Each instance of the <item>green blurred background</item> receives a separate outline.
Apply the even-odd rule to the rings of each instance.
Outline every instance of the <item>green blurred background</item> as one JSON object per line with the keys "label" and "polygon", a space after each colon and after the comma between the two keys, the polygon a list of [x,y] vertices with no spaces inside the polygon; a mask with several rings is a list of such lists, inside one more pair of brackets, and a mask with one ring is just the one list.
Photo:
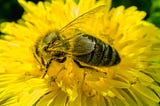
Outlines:
{"label": "green blurred background", "polygon": [[[124,5],[126,8],[135,5],[133,6],[137,6],[139,10],[142,10],[147,12],[147,16],[145,17],[145,21],[146,20],[153,23],[157,26],[160,27],[160,0],[113,0],[112,5],[112,7],[116,7],[120,5]],[[0,23],[6,21],[15,21],[19,19],[23,13],[23,8],[18,4],[17,0],[0,0]],[[44,0],[26,0],[28,1],[32,1],[36,3],[39,1],[46,1]]]}

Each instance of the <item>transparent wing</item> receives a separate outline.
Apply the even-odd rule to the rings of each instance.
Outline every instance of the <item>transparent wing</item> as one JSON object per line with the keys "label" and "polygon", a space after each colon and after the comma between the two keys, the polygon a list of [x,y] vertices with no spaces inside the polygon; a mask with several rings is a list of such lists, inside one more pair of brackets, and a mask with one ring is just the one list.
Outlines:
{"label": "transparent wing", "polygon": [[99,6],[81,15],[80,16],[73,20],[61,29],[59,32],[61,35],[66,37],[66,39],[71,39],[75,36],[84,31],[85,31],[85,28],[86,30],[89,25],[91,28],[94,23],[95,25],[95,19],[101,16],[102,15],[104,15],[100,13],[104,13],[107,8],[106,9],[106,5],[103,5]]}
{"label": "transparent wing", "polygon": [[[105,10],[107,9],[106,6],[107,5],[101,5],[81,15],[75,19],[68,23],[68,24],[58,31],[59,35],[60,35],[64,38],[58,42],[60,43],[58,43],[54,45],[54,49],[57,49],[57,47],[59,51],[65,52],[69,54],[76,55],[82,55],[87,54],[93,51],[94,50],[95,42],[94,43],[91,39],[87,39],[89,38],[82,36],[86,34],[85,32],[85,28],[86,30],[88,26],[91,28],[97,18],[104,14]],[[63,49],[58,48],[67,43],[68,41],[71,46],[71,48],[67,50],[69,51],[64,51]]]}
{"label": "transparent wing", "polygon": [[75,19],[70,22],[60,30],[59,29],[59,34],[64,37],[63,42],[63,43],[68,42],[70,43],[72,47],[71,48],[69,51],[66,51],[68,54],[81,55],[87,54],[93,51],[94,50],[95,42],[92,41],[86,37],[81,36],[84,35],[85,31],[88,27],[89,26],[91,28],[93,24],[97,24],[95,22],[95,20],[98,18],[102,15],[103,15],[107,8],[106,7],[108,6],[104,5],[100,5],[102,6],[99,6],[81,15]]}

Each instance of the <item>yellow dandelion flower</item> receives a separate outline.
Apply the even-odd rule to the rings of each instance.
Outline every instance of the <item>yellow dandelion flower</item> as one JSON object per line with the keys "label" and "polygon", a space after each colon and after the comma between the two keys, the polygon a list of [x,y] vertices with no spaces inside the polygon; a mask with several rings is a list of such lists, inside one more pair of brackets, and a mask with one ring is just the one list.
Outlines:
{"label": "yellow dandelion flower", "polygon": [[[126,9],[122,6],[110,9],[111,4],[111,0],[81,0],[77,3],[71,0],[53,0],[50,2],[47,1],[36,4],[22,0],[18,1],[23,7],[25,11],[21,19],[16,22],[6,22],[1,24],[0,29],[2,33],[0,41],[0,93],[0,105],[3,106],[77,106],[158,106],[160,102],[160,70],[160,29],[156,28],[154,25],[142,20],[145,16],[145,12],[139,11],[134,6]],[[121,59],[119,64],[112,66],[103,66],[103,67],[95,65],[89,65],[80,61],[77,63],[73,60],[73,56],[69,55],[76,51],[71,51],[66,55],[58,54],[60,58],[53,58],[50,51],[47,55],[47,51],[60,50],[66,53],[64,49],[67,49],[67,46],[74,46],[71,37],[78,35],[81,31],[86,34],[93,36],[95,40],[91,42],[85,42],[86,46],[91,48],[84,48],[84,52],[98,48],[93,47],[93,42],[97,43],[99,39],[112,47],[112,52],[115,48]],[[48,47],[53,45],[55,39],[61,39],[55,35],[54,31],[58,31],[66,38],[61,41],[63,45],[58,46],[59,48]],[[111,54],[113,55],[114,60],[116,60],[115,54]],[[44,42],[52,44],[44,45]],[[44,50],[46,46],[48,46],[47,50]],[[77,53],[80,52],[76,47]],[[36,51],[37,48],[42,51]],[[100,51],[96,52],[101,54],[103,55]],[[98,61],[97,57],[94,62]],[[53,55],[57,55],[55,51]],[[80,55],[84,56],[83,53]]]}

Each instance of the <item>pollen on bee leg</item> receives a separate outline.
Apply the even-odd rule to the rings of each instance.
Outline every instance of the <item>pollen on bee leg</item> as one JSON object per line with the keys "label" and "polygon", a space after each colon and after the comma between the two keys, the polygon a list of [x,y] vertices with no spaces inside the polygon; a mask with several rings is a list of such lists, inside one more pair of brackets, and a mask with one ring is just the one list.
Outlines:
{"label": "pollen on bee leg", "polygon": [[[57,80],[59,76],[61,71],[63,71],[65,67],[62,67],[58,72],[53,75],[49,74],[47,78],[48,79],[50,80],[48,82],[50,86],[55,86],[57,81],[58,82],[60,81]],[[54,71],[53,69],[52,71]],[[50,69],[50,71],[51,71],[51,70]]]}
{"label": "pollen on bee leg", "polygon": [[57,86],[55,82],[56,82],[55,79],[56,81],[56,76],[51,76],[49,77],[48,78],[48,85],[54,87],[52,86]]}

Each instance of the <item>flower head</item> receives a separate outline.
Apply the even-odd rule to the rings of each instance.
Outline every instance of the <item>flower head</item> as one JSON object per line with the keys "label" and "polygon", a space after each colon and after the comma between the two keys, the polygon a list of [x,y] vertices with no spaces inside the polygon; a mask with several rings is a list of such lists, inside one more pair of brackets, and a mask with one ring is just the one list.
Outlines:
{"label": "flower head", "polygon": [[[160,101],[160,89],[159,85],[160,81],[160,64],[160,46],[160,30],[153,25],[143,20],[146,12],[140,11],[139,12],[135,6],[126,9],[122,6],[110,9],[111,4],[111,0],[101,0],[97,1],[93,0],[81,0],[77,3],[71,0],[66,0],[66,3],[62,0],[53,0],[50,2],[40,2],[36,4],[22,0],[18,1],[23,7],[25,11],[21,19],[16,22],[10,22],[2,23],[0,29],[5,35],[1,35],[0,44],[1,45],[0,52],[0,92],[1,90],[0,99],[0,104],[4,105],[29,106],[33,105],[42,106],[48,105],[55,106],[66,106],[64,105],[73,106],[102,106],[111,105],[120,106],[118,105],[135,106],[148,105],[157,106]],[[95,66],[85,67],[81,67],[74,61],[72,56],[66,56],[66,60],[63,62],[59,62],[53,59],[49,64],[49,68],[45,65],[47,68],[47,74],[42,78],[45,72],[41,59],[45,57],[48,59],[48,54],[39,55],[36,58],[35,53],[36,46],[49,32],[59,31],[66,39],[75,34],[77,29],[96,38],[100,39],[104,42],[117,50],[121,60],[120,64],[110,67],[101,67]]]}

